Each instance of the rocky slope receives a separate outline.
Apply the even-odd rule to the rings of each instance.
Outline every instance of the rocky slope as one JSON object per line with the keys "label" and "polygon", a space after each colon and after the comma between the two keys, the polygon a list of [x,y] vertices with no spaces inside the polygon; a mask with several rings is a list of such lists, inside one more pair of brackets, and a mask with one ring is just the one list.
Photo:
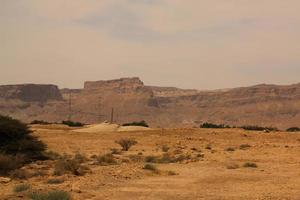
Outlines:
{"label": "rocky slope", "polygon": [[66,120],[70,115],[72,120],[81,121],[87,123],[94,123],[111,119],[112,107],[114,110],[114,122],[121,123],[137,120],[145,120],[153,126],[166,127],[198,126],[201,123],[206,122],[223,123],[233,125],[250,125],[275,126],[281,128],[286,128],[292,126],[300,126],[300,84],[286,86],[268,85],[259,85],[255,86],[215,91],[184,90],[170,87],[161,87],[145,86],[139,78],[123,78],[117,80],[86,82],[83,89],[66,89],[58,90],[57,86],[49,85],[28,85],[0,86],[0,113],[13,116],[28,122],[35,119],[51,121],[57,121]]}

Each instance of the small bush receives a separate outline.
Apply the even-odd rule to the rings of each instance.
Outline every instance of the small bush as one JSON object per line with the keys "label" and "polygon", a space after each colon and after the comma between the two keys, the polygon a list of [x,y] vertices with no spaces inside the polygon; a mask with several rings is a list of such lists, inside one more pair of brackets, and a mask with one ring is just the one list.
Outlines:
{"label": "small bush", "polygon": [[300,128],[298,127],[292,127],[290,128],[289,128],[285,131],[290,132],[300,132]]}
{"label": "small bush", "polygon": [[57,160],[62,158],[62,157],[59,153],[51,151],[48,151],[44,153],[44,156],[48,158],[46,159],[53,160]]}
{"label": "small bush", "polygon": [[155,172],[159,171],[158,170],[155,165],[151,164],[148,164],[148,163],[144,165],[143,169]]}
{"label": "small bush", "polygon": [[178,175],[176,172],[172,171],[169,171],[167,172],[169,176],[173,176]]}
{"label": "small bush", "polygon": [[113,148],[111,150],[111,154],[114,154],[119,155],[123,153],[118,149],[114,148]]}
{"label": "small bush", "polygon": [[133,146],[137,144],[137,141],[133,139],[128,138],[124,138],[116,141],[115,142],[121,146],[123,151],[127,151]]}
{"label": "small bush", "polygon": [[49,184],[61,184],[65,181],[62,179],[50,179],[46,182]]}
{"label": "small bush", "polygon": [[258,167],[256,163],[255,163],[248,162],[244,164],[243,167],[248,168],[257,168]]}
{"label": "small bush", "polygon": [[10,177],[14,179],[26,180],[34,176],[32,175],[34,174],[29,173],[27,170],[23,169],[17,169],[11,172],[10,173]]}
{"label": "small bush", "polygon": [[172,158],[170,154],[166,153],[164,153],[161,158],[157,159],[157,162],[160,163],[170,163],[174,162],[174,158],[173,157]]}
{"label": "small bush", "polygon": [[143,161],[143,156],[139,155],[129,155],[129,159],[134,162],[139,162]]}
{"label": "small bush", "polygon": [[110,154],[106,154],[98,156],[97,159],[98,164],[104,166],[109,165],[113,165],[117,164],[117,162],[112,154],[108,153]]}
{"label": "small bush", "polygon": [[166,145],[163,145],[162,148],[163,153],[164,152],[168,152],[170,148]]}
{"label": "small bush", "polygon": [[145,158],[145,162],[152,163],[157,163],[158,158],[155,156],[146,156]]}
{"label": "small bush", "polygon": [[85,167],[77,160],[73,158],[74,159],[71,159],[66,156],[56,161],[54,168],[54,175],[59,176],[69,173],[70,173],[77,176],[83,176],[89,169]]}
{"label": "small bush", "polygon": [[51,123],[41,120],[35,120],[30,123],[32,125],[47,125],[51,124]]}
{"label": "small bush", "polygon": [[247,144],[242,144],[241,146],[240,144],[240,149],[243,150],[245,150],[251,147],[251,145]]}
{"label": "small bush", "polygon": [[26,191],[30,189],[31,187],[31,185],[27,184],[18,184],[20,185],[16,185],[13,190],[14,190],[15,193],[18,193]]}
{"label": "small bush", "polygon": [[83,155],[78,152],[74,155],[74,160],[75,160],[80,163],[83,163],[87,161],[87,160],[86,156]]}
{"label": "small bush", "polygon": [[144,121],[136,122],[126,123],[121,126],[136,126],[149,127],[149,125],[143,120]]}
{"label": "small bush", "polygon": [[33,200],[69,200],[71,199],[71,195],[67,192],[58,190],[57,191],[53,191],[42,193],[44,192],[35,192],[30,195],[30,198]]}
{"label": "small bush", "polygon": [[249,125],[245,126],[239,127],[245,130],[254,131],[278,131],[278,129],[274,127],[263,127],[252,125]]}
{"label": "small bush", "polygon": [[191,159],[191,156],[189,155],[182,155],[184,154],[176,155],[172,155],[168,153],[165,153],[161,156],[149,156],[145,157],[145,162],[150,163],[160,163],[164,164],[171,163],[176,163]]}
{"label": "small bush", "polygon": [[204,123],[200,125],[200,128],[213,128],[218,129],[231,128],[229,125],[219,124],[208,123]]}
{"label": "small bush", "polygon": [[66,121],[62,121],[62,124],[66,125],[70,127],[83,127],[84,125],[84,124],[80,122]]}
{"label": "small bush", "polygon": [[232,152],[236,150],[233,148],[233,147],[229,147],[225,149],[225,151],[229,151]]}

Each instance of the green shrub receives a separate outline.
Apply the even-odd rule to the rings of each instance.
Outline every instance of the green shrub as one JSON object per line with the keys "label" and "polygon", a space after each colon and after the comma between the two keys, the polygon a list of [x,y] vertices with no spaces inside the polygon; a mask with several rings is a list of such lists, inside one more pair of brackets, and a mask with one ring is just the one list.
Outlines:
{"label": "green shrub", "polygon": [[232,128],[230,126],[222,124],[218,124],[208,123],[204,123],[200,125],[200,128],[213,128],[217,129]]}
{"label": "green shrub", "polygon": [[58,190],[57,191],[43,192],[45,193],[41,192],[35,192],[30,195],[30,198],[33,200],[69,200],[71,199],[71,195],[67,192]]}
{"label": "green shrub", "polygon": [[289,128],[285,131],[290,132],[300,132],[300,128],[298,127],[292,127],[290,128]]}
{"label": "green shrub", "polygon": [[17,120],[13,119],[9,117],[3,116],[0,115],[0,153],[14,155],[21,154],[26,155],[27,160],[38,159],[42,157],[42,152],[46,149],[46,145],[40,141],[35,137],[31,135],[31,132],[28,126],[24,124]]}
{"label": "green shrub", "polygon": [[30,189],[31,187],[31,185],[27,184],[18,184],[20,185],[16,185],[13,190],[14,190],[15,193],[18,193],[26,191]]}
{"label": "green shrub", "polygon": [[70,121],[62,121],[62,124],[72,127],[82,127],[85,125],[83,123]]}
{"label": "green shrub", "polygon": [[123,151],[128,151],[132,146],[137,144],[137,141],[134,139],[128,138],[124,138],[116,141],[115,142],[121,146]]}
{"label": "green shrub", "polygon": [[126,123],[121,126],[136,126],[149,127],[149,125],[143,120],[144,121],[136,122]]}

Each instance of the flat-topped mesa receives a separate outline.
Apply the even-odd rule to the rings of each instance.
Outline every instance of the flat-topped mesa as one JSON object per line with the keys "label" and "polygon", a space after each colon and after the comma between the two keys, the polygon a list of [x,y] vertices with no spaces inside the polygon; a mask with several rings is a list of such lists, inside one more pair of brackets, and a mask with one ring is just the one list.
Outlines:
{"label": "flat-topped mesa", "polygon": [[6,85],[0,86],[0,98],[9,99],[18,99],[27,102],[44,102],[52,100],[57,101],[63,100],[62,96],[57,86],[55,85],[51,85],[31,84],[23,84],[19,85]]}
{"label": "flat-topped mesa", "polygon": [[144,87],[144,84],[139,78],[135,77],[133,78],[123,78],[114,80],[102,81],[88,81],[84,83],[84,90],[104,90],[123,91],[136,91]]}

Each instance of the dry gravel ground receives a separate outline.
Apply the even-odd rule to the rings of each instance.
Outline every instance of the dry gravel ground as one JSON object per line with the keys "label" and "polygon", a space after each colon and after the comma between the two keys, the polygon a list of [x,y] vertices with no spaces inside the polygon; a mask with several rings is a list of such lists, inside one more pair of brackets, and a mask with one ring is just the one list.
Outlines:
{"label": "dry gravel ground", "polygon": [[[143,156],[152,155],[162,155],[162,146],[167,145],[171,151],[180,151],[193,156],[201,154],[205,156],[197,160],[189,160],[178,163],[166,164],[155,164],[161,173],[154,173],[143,169],[144,161],[127,161],[117,165],[107,166],[102,166],[90,164],[91,172],[83,176],[65,175],[61,177],[66,182],[56,185],[47,185],[47,180],[54,177],[51,172],[53,165],[50,161],[32,164],[26,168],[45,170],[48,175],[35,177],[24,181],[14,180],[7,184],[0,184],[0,199],[27,199],[22,194],[16,195],[13,191],[13,187],[21,182],[30,183],[37,190],[61,189],[70,192],[74,200],[102,200],[106,199],[115,200],[131,200],[135,199],[142,200],[182,200],[193,200],[197,199],[218,200],[300,200],[300,133],[290,133],[278,132],[274,133],[250,132],[237,129],[225,129],[221,130],[209,129],[174,129],[128,132],[79,133],[63,128],[44,129],[40,127],[35,127],[35,135],[48,144],[49,150],[63,154],[74,154],[78,152],[87,156],[109,153],[111,148],[120,148],[114,141],[121,138],[135,138],[138,143],[128,151],[116,156],[123,161],[131,155],[143,154]],[[258,168],[246,168],[242,166],[247,162],[256,163]],[[247,144],[251,147],[240,149],[241,144]],[[170,170],[178,174],[171,176],[167,174]]]}

